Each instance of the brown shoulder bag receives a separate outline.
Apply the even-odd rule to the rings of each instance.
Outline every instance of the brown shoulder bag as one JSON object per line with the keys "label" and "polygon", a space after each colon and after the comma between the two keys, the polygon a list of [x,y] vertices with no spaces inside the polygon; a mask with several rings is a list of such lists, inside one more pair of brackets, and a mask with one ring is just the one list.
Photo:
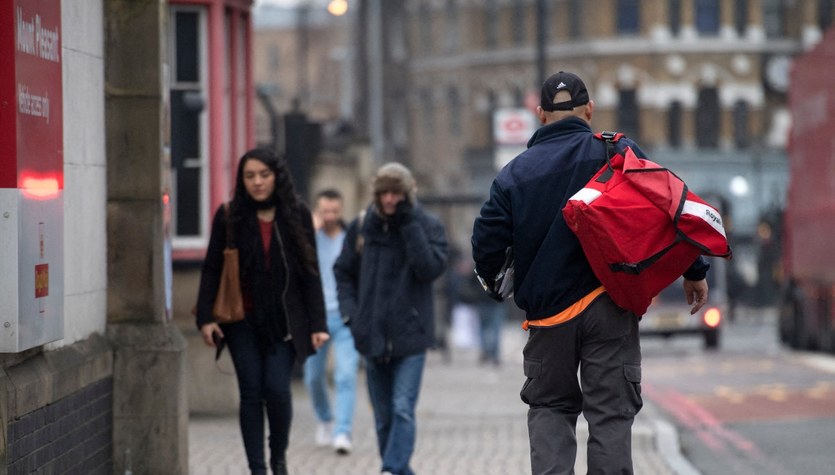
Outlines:
{"label": "brown shoulder bag", "polygon": [[230,323],[243,320],[244,316],[243,300],[240,283],[239,262],[239,250],[234,246],[233,233],[233,227],[230,217],[230,204],[225,202],[224,206],[226,222],[226,245],[223,252],[224,259],[220,282],[213,308],[213,315],[217,323]]}

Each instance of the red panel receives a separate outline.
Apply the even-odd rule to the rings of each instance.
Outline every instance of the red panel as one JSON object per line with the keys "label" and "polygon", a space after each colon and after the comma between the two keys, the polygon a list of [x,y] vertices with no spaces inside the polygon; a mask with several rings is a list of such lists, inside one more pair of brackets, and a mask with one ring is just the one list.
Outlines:
{"label": "red panel", "polygon": [[0,188],[17,188],[17,162],[15,125],[16,121],[15,72],[14,12],[15,4],[14,0],[0,0]]}
{"label": "red panel", "polygon": [[63,188],[63,132],[61,47],[62,41],[60,0],[0,0],[0,159],[0,188],[25,188],[21,177],[25,176],[33,183],[56,183],[59,190]]}

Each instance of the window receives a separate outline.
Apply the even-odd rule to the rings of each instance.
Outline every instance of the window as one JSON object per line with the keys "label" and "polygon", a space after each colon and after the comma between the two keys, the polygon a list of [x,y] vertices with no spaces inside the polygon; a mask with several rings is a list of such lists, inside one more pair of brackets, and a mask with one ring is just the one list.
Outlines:
{"label": "window", "polygon": [[570,37],[575,39],[583,37],[583,21],[584,17],[583,12],[583,0],[570,0],[569,5],[569,33]]}
{"label": "window", "polygon": [[668,19],[670,27],[671,34],[674,36],[678,36],[680,34],[681,26],[681,0],[670,0],[668,3]]}
{"label": "window", "polygon": [[497,4],[497,0],[486,0],[485,3],[484,13],[485,17],[486,33],[485,43],[487,48],[494,48],[498,45],[499,29],[499,17]]}
{"label": "window", "polygon": [[432,48],[432,16],[429,4],[427,3],[421,3],[418,11],[419,21],[419,27],[420,47],[423,52],[430,52]]}
{"label": "window", "polygon": [[696,143],[699,148],[717,148],[718,144],[720,125],[720,114],[718,92],[715,87],[707,87],[700,90],[698,94],[698,103],[696,113]]}
{"label": "window", "polygon": [[173,243],[175,247],[204,245],[207,232],[208,211],[207,207],[208,193],[205,184],[205,170],[208,159],[205,130],[206,126],[205,101],[206,95],[205,9],[197,7],[172,7],[170,25],[172,73],[170,85],[172,190],[171,201]]}
{"label": "window", "polygon": [[621,35],[631,35],[638,34],[640,30],[640,13],[639,0],[618,0],[618,8],[616,18],[617,33]]}
{"label": "window", "polygon": [[444,51],[449,53],[457,50],[459,45],[459,14],[459,9],[456,0],[447,0],[445,9],[446,25],[444,39]]}
{"label": "window", "polygon": [[818,21],[819,27],[822,32],[827,30],[832,23],[833,19],[833,10],[835,10],[835,0],[818,0]]}
{"label": "window", "polygon": [[701,34],[713,35],[718,34],[719,30],[720,17],[719,0],[695,0],[695,24],[697,31]]}
{"label": "window", "polygon": [[[493,117],[498,106],[498,102],[497,95],[494,91],[488,89],[487,94],[487,117]],[[492,120],[488,120],[486,123],[488,130],[487,136],[490,137],[490,143],[495,143],[495,137]]]}
{"label": "window", "polygon": [[668,144],[672,147],[680,147],[682,144],[682,135],[683,107],[681,101],[673,101],[670,105],[667,115],[668,135]]}
{"label": "window", "polygon": [[783,4],[782,0],[763,0],[763,21],[767,39],[768,38],[780,38],[784,36],[784,19]]}
{"label": "window", "polygon": [[515,45],[523,45],[527,40],[526,36],[525,13],[525,3],[521,0],[515,0],[512,7],[512,37]]}
{"label": "window", "polygon": [[734,142],[736,147],[741,149],[750,146],[749,123],[749,106],[745,101],[739,100],[734,105],[733,112]]}
{"label": "window", "polygon": [[449,134],[455,137],[461,134],[462,127],[461,126],[461,110],[462,110],[460,97],[458,89],[454,86],[450,86],[447,91],[447,100],[449,127]]}
{"label": "window", "polygon": [[525,90],[521,87],[515,87],[513,91],[513,98],[515,107],[520,107],[520,108],[525,106]]}
{"label": "window", "polygon": [[641,130],[640,123],[640,109],[637,100],[637,93],[635,89],[622,89],[619,94],[619,100],[617,114],[618,129],[628,137],[636,141],[640,142],[640,134]]}
{"label": "window", "polygon": [[747,29],[748,19],[748,0],[735,0],[734,11],[734,24],[737,35],[741,37],[744,36]]}
{"label": "window", "polygon": [[423,121],[422,123],[424,132],[428,137],[435,133],[434,120],[434,113],[432,97],[432,91],[428,88],[422,88],[419,93],[420,101],[422,105],[423,112],[422,117]]}

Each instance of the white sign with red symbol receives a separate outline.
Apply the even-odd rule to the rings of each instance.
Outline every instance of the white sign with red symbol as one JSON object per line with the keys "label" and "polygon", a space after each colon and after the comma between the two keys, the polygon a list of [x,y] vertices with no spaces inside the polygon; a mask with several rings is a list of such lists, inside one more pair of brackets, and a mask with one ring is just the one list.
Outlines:
{"label": "white sign with red symbol", "polygon": [[511,145],[526,144],[532,135],[538,127],[537,118],[530,110],[523,108],[500,108],[495,111],[493,117],[493,126],[495,143],[501,145]]}

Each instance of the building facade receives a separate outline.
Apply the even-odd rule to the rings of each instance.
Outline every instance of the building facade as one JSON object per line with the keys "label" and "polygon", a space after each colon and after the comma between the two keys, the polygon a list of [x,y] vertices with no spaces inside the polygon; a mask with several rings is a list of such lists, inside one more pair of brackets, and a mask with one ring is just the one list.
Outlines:
{"label": "building facade", "polygon": [[[0,0],[0,103],[0,112],[3,179],[0,192],[2,242],[20,241],[41,252],[34,279],[22,279],[18,308],[42,308],[34,327],[61,316],[61,331],[44,342],[0,354],[0,473],[188,474],[188,429],[190,380],[189,347],[181,327],[196,333],[190,311],[197,289],[177,289],[171,261],[201,260],[208,237],[208,211],[228,198],[238,156],[253,144],[249,27],[252,0],[194,0],[137,2],[126,0]],[[58,170],[45,178],[39,156],[18,158],[16,171],[7,177],[7,164],[16,158],[5,154],[22,143],[19,138],[35,120],[60,128],[60,141],[49,153],[57,155]],[[36,226],[37,232],[11,236],[8,223],[27,218],[10,196],[61,199],[61,227],[48,220]],[[4,304],[4,339],[20,331],[16,323],[27,316]],[[36,30],[47,46],[34,48],[27,39]],[[44,76],[41,61],[58,72]],[[43,93],[39,80],[44,79],[52,88]],[[32,109],[31,96],[37,96],[38,110]],[[10,297],[3,284],[3,304]],[[210,365],[212,354],[207,350],[204,360]]]}
{"label": "building facade", "polygon": [[538,103],[539,85],[546,76],[561,69],[575,72],[584,78],[596,106],[593,127],[597,130],[618,130],[637,140],[653,160],[672,166],[697,192],[719,196],[733,204],[738,232],[752,233],[762,207],[783,203],[786,175],[784,147],[787,134],[786,93],[791,57],[815,43],[834,18],[832,0],[742,0],[730,1],[708,0],[423,0],[408,3],[407,10],[411,81],[405,101],[408,105],[411,160],[439,193],[465,189],[486,193],[499,160],[493,121],[495,112],[504,108],[534,108]]}

